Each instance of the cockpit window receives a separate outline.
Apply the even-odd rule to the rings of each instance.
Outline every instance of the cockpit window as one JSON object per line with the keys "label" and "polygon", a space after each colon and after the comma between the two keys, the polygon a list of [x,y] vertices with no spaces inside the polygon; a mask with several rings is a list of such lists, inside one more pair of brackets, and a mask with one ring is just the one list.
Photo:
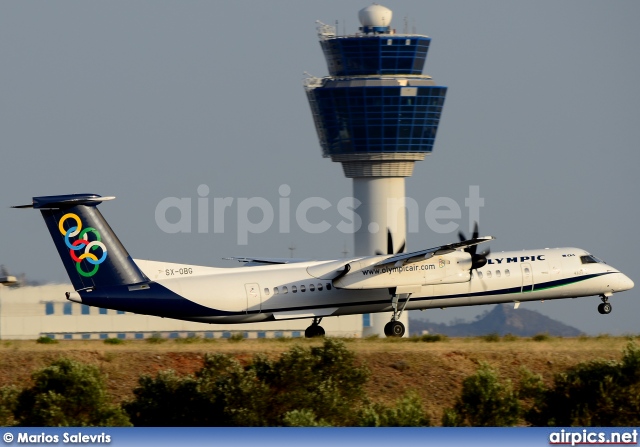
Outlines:
{"label": "cockpit window", "polygon": [[602,263],[604,262],[600,260],[594,256],[590,255],[585,255],[580,257],[582,264],[598,263]]}

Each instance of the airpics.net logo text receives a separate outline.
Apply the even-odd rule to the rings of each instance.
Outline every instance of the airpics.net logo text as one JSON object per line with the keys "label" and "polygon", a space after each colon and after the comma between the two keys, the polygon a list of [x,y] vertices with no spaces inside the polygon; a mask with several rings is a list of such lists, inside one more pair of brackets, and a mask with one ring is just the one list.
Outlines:
{"label": "airpics.net logo text", "polygon": [[[292,230],[292,221],[301,230],[310,234],[322,234],[334,228],[344,234],[353,234],[357,232],[366,231],[373,234],[404,226],[405,220],[408,233],[419,233],[424,223],[433,233],[446,234],[457,231],[462,224],[463,208],[467,208],[468,228],[480,220],[480,209],[485,206],[485,199],[480,196],[479,185],[469,186],[468,196],[464,198],[462,207],[455,199],[448,197],[433,198],[422,211],[417,201],[411,197],[387,199],[385,222],[371,222],[363,229],[363,216],[376,215],[355,197],[344,197],[334,203],[322,197],[309,197],[292,204],[290,185],[284,184],[278,188],[279,197],[275,205],[264,197],[210,197],[210,188],[203,184],[197,187],[197,198],[165,197],[157,205],[155,211],[155,223],[164,233],[224,233],[232,230],[226,222],[231,221],[236,224],[237,245],[248,245],[250,234],[263,234],[276,226],[279,233],[288,235]],[[340,221],[334,224],[329,223],[323,214],[338,213]]]}

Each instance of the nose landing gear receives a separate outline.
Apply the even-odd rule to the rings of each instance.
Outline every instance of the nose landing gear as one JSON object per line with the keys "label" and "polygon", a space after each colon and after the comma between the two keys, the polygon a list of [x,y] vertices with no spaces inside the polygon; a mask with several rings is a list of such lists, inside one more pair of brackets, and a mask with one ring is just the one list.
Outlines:
{"label": "nose landing gear", "polygon": [[612,309],[611,305],[608,301],[608,296],[606,295],[601,295],[600,297],[603,302],[598,306],[598,312],[601,314],[607,314],[611,313]]}

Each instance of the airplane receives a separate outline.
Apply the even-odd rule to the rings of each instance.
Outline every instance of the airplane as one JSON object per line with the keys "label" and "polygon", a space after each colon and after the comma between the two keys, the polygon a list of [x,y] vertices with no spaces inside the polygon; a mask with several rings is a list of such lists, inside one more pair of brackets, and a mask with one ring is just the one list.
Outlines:
{"label": "airplane", "polygon": [[305,331],[305,337],[323,336],[325,332],[320,323],[324,317],[392,311],[392,317],[383,330],[388,337],[402,337],[406,330],[399,317],[406,310],[441,308],[513,302],[516,308],[521,302],[600,295],[602,302],[597,309],[602,314],[610,314],[612,307],[608,300],[613,294],[634,288],[633,280],[580,248],[563,248],[502,252],[490,256],[489,250],[478,254],[477,245],[495,239],[491,236],[479,237],[477,223],[470,240],[461,234],[459,242],[408,253],[392,253],[332,260],[298,260],[271,258],[234,258],[246,264],[238,268],[219,268],[135,259],[131,257],[97,208],[100,203],[114,199],[93,194],[32,197],[32,204],[13,207],[40,209],[75,291],[66,293],[67,300],[97,307],[197,322],[225,324],[312,318],[312,323]]}

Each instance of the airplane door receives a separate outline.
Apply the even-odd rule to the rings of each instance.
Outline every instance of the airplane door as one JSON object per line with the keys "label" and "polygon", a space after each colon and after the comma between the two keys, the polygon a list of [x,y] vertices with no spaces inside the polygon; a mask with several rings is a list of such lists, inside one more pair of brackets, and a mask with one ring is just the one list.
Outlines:
{"label": "airplane door", "polygon": [[533,281],[531,265],[528,263],[521,263],[522,277],[522,293],[527,292],[531,292],[533,289]]}
{"label": "airplane door", "polygon": [[245,285],[247,301],[247,306],[245,312],[261,312],[261,297],[259,285],[256,283],[249,283]]}

